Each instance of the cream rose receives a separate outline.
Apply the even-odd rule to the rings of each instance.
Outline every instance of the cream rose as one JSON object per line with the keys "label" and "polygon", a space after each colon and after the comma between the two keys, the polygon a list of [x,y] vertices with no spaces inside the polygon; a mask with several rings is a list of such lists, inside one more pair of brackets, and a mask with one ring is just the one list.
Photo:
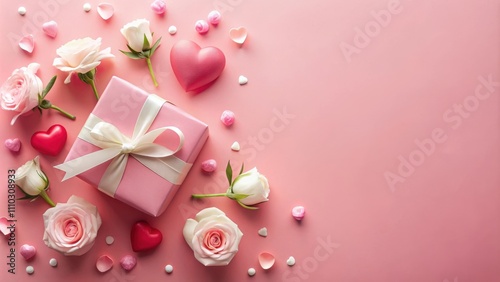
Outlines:
{"label": "cream rose", "polygon": [[18,185],[25,194],[32,196],[37,196],[43,191],[47,189],[49,184],[48,179],[44,172],[41,169],[39,161],[39,156],[36,156],[34,159],[27,162],[16,170],[15,177],[16,185]]}
{"label": "cream rose", "polygon": [[268,197],[270,192],[268,181],[266,177],[258,172],[257,168],[254,168],[238,176],[234,181],[232,185],[232,192],[235,194],[239,194],[248,195],[247,197],[237,200],[246,205],[254,205],[263,202],[268,201]]}
{"label": "cream rose", "polygon": [[[120,31],[122,35],[126,38],[128,46],[132,49],[137,52],[141,52],[150,48],[152,41],[152,34],[150,30],[150,24],[148,20],[144,19],[138,19],[124,25]],[[144,38],[146,35],[149,45],[144,46]]]}
{"label": "cream rose", "polygon": [[74,255],[79,256],[89,251],[94,244],[98,231],[101,225],[101,219],[96,207],[83,199],[72,195],[66,203],[59,203],[54,207],[47,210],[43,215],[45,230],[43,240],[48,247],[67,255]]}
{"label": "cream rose", "polygon": [[184,238],[193,251],[196,259],[205,266],[219,266],[229,264],[232,259],[238,250],[238,246],[243,235],[236,224],[232,221],[220,210],[214,207],[201,210],[195,217],[195,219],[188,219],[185,224],[183,231]]}
{"label": "cream rose", "polygon": [[1,103],[2,109],[7,110],[14,111],[19,113],[11,120],[11,125],[14,124],[18,117],[38,106],[38,94],[41,94],[43,90],[43,85],[41,80],[36,74],[40,66],[38,63],[32,63],[25,67],[14,70],[11,75],[4,84],[0,87]]}
{"label": "cream rose", "polygon": [[73,40],[58,48],[55,52],[61,57],[54,59],[53,66],[62,71],[69,73],[64,82],[66,84],[71,81],[71,75],[74,73],[78,73],[85,74],[96,68],[101,62],[101,60],[114,57],[109,47],[103,50],[100,50],[101,42],[101,38],[94,39],[88,37],[80,39]]}

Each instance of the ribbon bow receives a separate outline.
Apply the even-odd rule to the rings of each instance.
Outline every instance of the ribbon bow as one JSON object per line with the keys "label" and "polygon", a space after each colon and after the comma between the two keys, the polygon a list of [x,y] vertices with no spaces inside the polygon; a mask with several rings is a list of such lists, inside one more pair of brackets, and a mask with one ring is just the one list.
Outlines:
{"label": "ribbon bow", "polygon": [[[175,184],[181,184],[190,165],[173,155],[180,150],[184,143],[184,135],[179,128],[172,126],[161,127],[148,132],[147,131],[156,117],[162,106],[167,101],[151,93],[147,99],[139,115],[131,138],[123,134],[112,124],[102,121],[92,113],[78,137],[102,149],[101,150],[82,156],[54,167],[66,172],[63,181],[93,168],[105,162],[112,160],[101,179],[98,189],[113,197],[123,176],[129,156],[134,158],[163,178]],[[179,142],[176,148],[172,150],[158,144],[153,143],[156,138],[167,130],[174,132],[179,138]]]}

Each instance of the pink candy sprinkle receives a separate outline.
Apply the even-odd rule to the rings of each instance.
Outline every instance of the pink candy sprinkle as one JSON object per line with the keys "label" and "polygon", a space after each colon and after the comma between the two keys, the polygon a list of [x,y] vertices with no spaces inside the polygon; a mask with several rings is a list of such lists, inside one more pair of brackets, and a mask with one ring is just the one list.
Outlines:
{"label": "pink candy sprinkle", "polygon": [[156,14],[161,15],[165,13],[166,9],[166,3],[162,0],[155,0],[150,6],[151,8]]}
{"label": "pink candy sprinkle", "polygon": [[226,110],[222,113],[222,114],[220,119],[222,123],[226,126],[230,126],[234,123],[235,119],[235,115],[232,111]]}
{"label": "pink candy sprinkle", "polygon": [[202,162],[201,167],[202,170],[207,173],[211,173],[215,171],[217,167],[217,162],[213,159],[209,159],[207,160]]}
{"label": "pink candy sprinkle", "polygon": [[195,24],[195,30],[200,34],[204,34],[208,32],[209,30],[209,24],[204,20],[198,20]]}
{"label": "pink candy sprinkle", "polygon": [[208,15],[208,22],[213,25],[218,25],[221,19],[221,14],[216,10],[212,10]]}
{"label": "pink candy sprinkle", "polygon": [[305,215],[305,208],[302,206],[295,206],[292,210],[292,215],[295,219],[299,221],[303,219]]}

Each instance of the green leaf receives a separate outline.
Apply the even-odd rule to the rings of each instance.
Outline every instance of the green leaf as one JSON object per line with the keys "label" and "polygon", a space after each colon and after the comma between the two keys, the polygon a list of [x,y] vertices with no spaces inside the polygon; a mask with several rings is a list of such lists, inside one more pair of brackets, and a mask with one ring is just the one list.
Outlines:
{"label": "green leaf", "polygon": [[142,53],[142,51],[137,51],[133,49],[127,44],[127,47],[131,53],[138,55]]}
{"label": "green leaf", "polygon": [[128,57],[132,59],[143,59],[140,55],[142,54],[140,53],[127,52],[120,50],[120,52],[121,52]]}
{"label": "green leaf", "polygon": [[244,208],[247,209],[253,210],[257,210],[258,208],[259,207],[254,207],[248,206],[244,204],[237,200],[238,204]]}
{"label": "green leaf", "polygon": [[154,44],[150,51],[149,52],[149,56],[152,56],[156,50],[160,45],[161,37],[154,43]]}
{"label": "green leaf", "polygon": [[242,174],[244,169],[244,164],[243,162],[239,173],[238,176]]}
{"label": "green leaf", "polygon": [[147,38],[146,34],[144,34],[143,47],[143,51],[145,50],[149,50],[150,48],[150,44]]}
{"label": "green leaf", "polygon": [[234,195],[230,198],[237,200],[240,200],[246,198],[250,196],[249,194],[231,194]]}
{"label": "green leaf", "polygon": [[46,96],[53,86],[57,78],[57,76],[53,76],[45,88],[42,92],[42,100]]}
{"label": "green leaf", "polygon": [[231,187],[231,193],[232,191],[232,169],[230,163],[230,161],[228,161],[228,163],[226,167],[226,175],[229,182],[229,184]]}

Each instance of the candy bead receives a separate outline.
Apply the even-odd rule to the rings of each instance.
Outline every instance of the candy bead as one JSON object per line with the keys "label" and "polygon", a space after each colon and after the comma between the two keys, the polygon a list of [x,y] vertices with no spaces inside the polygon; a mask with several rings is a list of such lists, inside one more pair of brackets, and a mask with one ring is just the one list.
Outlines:
{"label": "candy bead", "polygon": [[173,35],[177,33],[177,27],[172,25],[172,27],[171,25],[168,29],[169,34]]}
{"label": "candy bead", "polygon": [[92,7],[90,3],[85,3],[83,6],[83,10],[86,12],[89,12],[90,11]]}
{"label": "candy bead", "polygon": [[51,258],[49,261],[49,265],[53,267],[56,267],[58,264],[57,260],[55,258]]}
{"label": "candy bead", "polygon": [[27,11],[25,7],[21,6],[18,8],[18,11],[19,15],[23,16],[25,15]]}
{"label": "candy bead", "polygon": [[155,0],[150,6],[151,8],[155,13],[160,15],[165,13],[166,9],[166,3],[164,1],[160,0]]}
{"label": "candy bead", "polygon": [[256,270],[253,268],[249,268],[248,271],[247,270],[249,276],[254,276],[256,274]]}
{"label": "candy bead", "polygon": [[204,161],[203,161],[201,165],[201,169],[205,172],[207,173],[211,173],[215,171],[217,167],[217,162],[213,159],[209,159]]}
{"label": "candy bead", "polygon": [[208,14],[208,22],[213,25],[218,25],[220,21],[221,17],[220,11],[214,10]]}
{"label": "candy bead", "polygon": [[170,274],[171,273],[173,272],[173,266],[169,264],[165,266],[165,269],[166,273]]}
{"label": "candy bead", "polygon": [[32,266],[27,266],[26,268],[26,272],[31,275],[32,274],[34,273],[34,267]]}
{"label": "candy bead", "polygon": [[208,32],[209,30],[209,24],[204,20],[198,20],[195,24],[195,30],[200,34],[204,34]]}
{"label": "candy bead", "polygon": [[137,263],[137,259],[134,257],[130,255],[125,255],[127,256],[122,257],[120,261],[120,264],[123,269],[127,271],[129,271],[133,269],[136,265]]}
{"label": "candy bead", "polygon": [[303,219],[305,215],[305,208],[302,206],[297,206],[292,209],[292,215],[295,219],[299,221]]}
{"label": "candy bead", "polygon": [[226,110],[221,114],[221,115],[220,119],[222,123],[226,126],[230,126],[234,123],[235,119],[235,115],[232,111]]}

